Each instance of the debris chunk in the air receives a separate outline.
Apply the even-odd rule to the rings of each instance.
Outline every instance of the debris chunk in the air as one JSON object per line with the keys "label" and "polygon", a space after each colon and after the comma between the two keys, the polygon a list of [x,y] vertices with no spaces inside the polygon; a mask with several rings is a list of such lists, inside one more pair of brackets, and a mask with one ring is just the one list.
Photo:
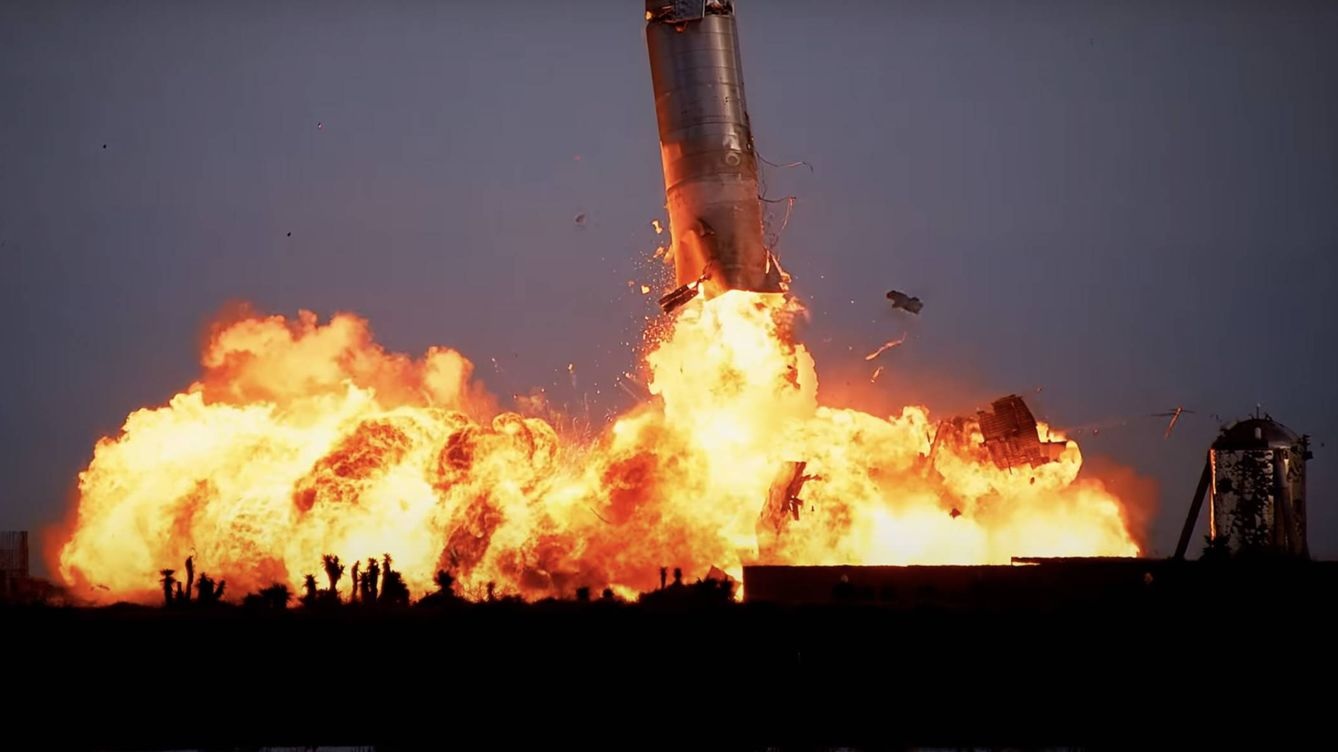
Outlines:
{"label": "debris chunk in the air", "polygon": [[981,410],[977,412],[976,418],[982,437],[983,446],[1000,469],[1008,470],[1025,465],[1036,467],[1058,459],[1067,445],[1067,441],[1055,441],[1041,437],[1036,419],[1020,396],[1010,395],[993,401],[990,411]]}
{"label": "debris chunk in the air", "polygon": [[655,231],[657,235],[662,234],[663,232],[663,227],[658,219],[654,219],[650,222]]}
{"label": "debris chunk in the air", "polygon": [[1172,410],[1153,414],[1153,417],[1169,417],[1170,419],[1164,433],[1164,439],[1169,439],[1172,432],[1178,421],[1183,414],[1194,414],[1193,410],[1187,410],[1182,407],[1177,407]]}
{"label": "debris chunk in the air", "polygon": [[318,121],[316,125],[317,129],[319,130],[323,130],[324,126],[323,127],[323,122]]}
{"label": "debris chunk in the air", "polygon": [[951,518],[955,519],[961,516],[962,512],[957,508],[955,507],[950,510],[949,515]]}
{"label": "debris chunk in the air", "polygon": [[889,340],[883,344],[874,351],[865,356],[865,361],[871,361],[875,359],[884,352],[903,344],[906,339],[906,335],[905,334],[894,340]]}
{"label": "debris chunk in the air", "polygon": [[642,284],[640,287],[641,292],[643,295],[647,294],[652,290],[649,286]]}
{"label": "debris chunk in the air", "polygon": [[577,225],[584,225],[586,218],[586,213],[580,213],[576,215],[574,220]]}
{"label": "debris chunk in the air", "polygon": [[884,366],[880,366],[875,369],[870,379],[870,383],[876,383],[878,378],[884,370]]}
{"label": "debris chunk in the air", "polygon": [[891,290],[886,295],[887,299],[892,301],[893,308],[900,308],[913,314],[917,314],[921,311],[923,304],[921,300],[917,297],[910,296],[902,292],[895,290]]}
{"label": "debris chunk in the air", "polygon": [[698,293],[698,286],[693,283],[689,283],[682,286],[661,297],[658,302],[664,313],[669,313],[692,300]]}

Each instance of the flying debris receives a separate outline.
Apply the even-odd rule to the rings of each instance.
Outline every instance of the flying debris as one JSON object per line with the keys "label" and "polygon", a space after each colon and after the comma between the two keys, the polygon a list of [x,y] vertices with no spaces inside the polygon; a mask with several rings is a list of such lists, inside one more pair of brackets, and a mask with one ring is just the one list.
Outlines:
{"label": "flying debris", "polygon": [[615,380],[616,385],[635,400],[640,401],[644,400],[646,396],[637,392],[628,385],[627,382],[620,380]]}
{"label": "flying debris", "polygon": [[580,213],[575,216],[574,222],[579,226],[583,226],[586,220],[586,213]]}
{"label": "flying debris", "polygon": [[1166,417],[1170,418],[1164,433],[1164,439],[1169,439],[1172,432],[1178,421],[1183,414],[1194,414],[1193,410],[1187,410],[1182,407],[1177,407],[1170,411],[1151,414],[1154,417]]}
{"label": "flying debris", "polygon": [[959,517],[963,514],[958,508],[954,507],[949,511],[949,516],[954,519]]}
{"label": "flying debris", "polygon": [[870,383],[876,383],[878,378],[884,370],[884,366],[878,366],[873,373],[870,379]]}
{"label": "flying debris", "polygon": [[323,122],[318,121],[316,125],[317,129],[319,130],[323,130],[324,126],[323,127]]}
{"label": "flying debris", "polygon": [[1023,465],[1036,467],[1058,459],[1067,445],[1066,441],[1041,440],[1037,422],[1030,410],[1019,395],[1010,395],[993,401],[990,411],[979,410],[976,417],[982,436],[982,443],[998,467],[1007,470]]}
{"label": "flying debris", "polygon": [[913,297],[896,290],[891,290],[886,295],[887,299],[891,300],[894,308],[901,308],[913,314],[919,314],[924,305],[918,297]]}
{"label": "flying debris", "polygon": [[698,293],[698,287],[696,283],[690,283],[679,287],[663,296],[658,301],[658,303],[664,313],[669,313],[678,308],[684,305],[696,297]]}
{"label": "flying debris", "polygon": [[710,277],[711,268],[709,264],[697,279],[680,287],[661,297],[658,302],[663,312],[667,314],[687,303],[699,294],[703,285]]}
{"label": "flying debris", "polygon": [[890,340],[884,343],[874,351],[865,356],[865,361],[871,361],[875,359],[884,352],[888,350],[896,347],[904,343],[906,339],[906,335],[905,334],[894,340]]}
{"label": "flying debris", "polygon": [[654,219],[650,222],[656,234],[659,235],[663,233],[664,229],[662,224],[658,219]]}
{"label": "flying debris", "polygon": [[788,461],[778,470],[771,483],[766,500],[760,513],[756,527],[759,537],[759,547],[764,550],[776,545],[789,523],[800,519],[800,512],[805,502],[799,496],[806,482],[823,480],[822,476],[805,474],[808,461]]}

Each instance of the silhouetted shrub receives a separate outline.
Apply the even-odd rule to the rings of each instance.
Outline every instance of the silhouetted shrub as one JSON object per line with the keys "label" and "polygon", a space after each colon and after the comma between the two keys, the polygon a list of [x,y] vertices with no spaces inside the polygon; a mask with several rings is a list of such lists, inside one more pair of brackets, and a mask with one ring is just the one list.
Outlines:
{"label": "silhouetted shrub", "polygon": [[291,592],[286,584],[277,583],[254,593],[247,594],[243,600],[243,605],[252,608],[258,608],[278,610],[286,609],[291,597]]}
{"label": "silhouetted shrub", "polygon": [[311,574],[306,574],[304,578],[304,594],[301,600],[304,606],[309,608],[315,606],[318,601],[318,594],[315,575]]}
{"label": "silhouetted shrub", "polygon": [[221,580],[216,582],[206,574],[202,573],[199,580],[198,602],[202,605],[212,605],[218,603],[221,599],[224,592],[226,583]]}
{"label": "silhouetted shrub", "polygon": [[327,593],[327,597],[334,603],[339,603],[338,588],[338,584],[345,570],[344,566],[337,555],[326,554],[322,557],[323,567],[329,584]]}
{"label": "silhouetted shrub", "polygon": [[174,575],[176,570],[170,569],[160,569],[161,581],[164,599],[164,607],[171,607],[174,597],[174,586],[177,585]]}
{"label": "silhouetted shrub", "polygon": [[439,607],[449,605],[457,605],[464,602],[454,591],[454,577],[445,570],[439,570],[434,577],[438,590],[419,599],[418,605],[429,607]]}

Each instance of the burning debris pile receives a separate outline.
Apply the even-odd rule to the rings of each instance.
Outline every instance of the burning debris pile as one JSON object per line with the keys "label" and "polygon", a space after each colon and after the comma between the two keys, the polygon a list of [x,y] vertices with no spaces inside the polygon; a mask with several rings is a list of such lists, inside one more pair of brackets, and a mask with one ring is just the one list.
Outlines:
{"label": "burning debris pile", "polygon": [[[818,404],[815,365],[805,348],[786,337],[781,296],[732,292],[686,305],[663,340],[647,356],[653,400],[620,417],[593,445],[565,441],[546,420],[500,410],[474,377],[471,363],[453,349],[433,348],[417,360],[377,346],[365,321],[344,313],[323,324],[308,312],[296,318],[250,316],[218,325],[203,353],[201,378],[164,404],[129,414],[120,434],[100,441],[79,480],[78,520],[59,550],[59,574],[89,597],[159,601],[152,574],[193,554],[232,593],[255,592],[278,582],[300,593],[309,564],[331,550],[361,561],[390,552],[411,594],[430,592],[438,570],[452,573],[463,596],[481,599],[489,582],[503,593],[534,597],[610,587],[623,596],[652,587],[658,567],[671,562],[698,576],[716,565],[737,579],[745,562],[788,564],[1006,563],[1012,555],[1134,555],[1138,550],[1119,501],[1094,480],[1078,480],[1079,448],[1035,424],[1024,407],[952,423],[935,438],[927,409],[910,406],[887,418]],[[1055,461],[1025,467],[1010,458],[1034,457],[1038,445]],[[995,430],[1000,414],[1011,415],[1005,431]]]}

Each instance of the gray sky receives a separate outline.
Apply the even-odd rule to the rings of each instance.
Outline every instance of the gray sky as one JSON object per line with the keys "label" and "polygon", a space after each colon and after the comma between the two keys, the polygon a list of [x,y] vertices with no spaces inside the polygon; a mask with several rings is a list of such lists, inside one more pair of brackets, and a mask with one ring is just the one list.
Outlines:
{"label": "gray sky", "polygon": [[[620,410],[632,400],[613,386],[653,305],[625,282],[645,279],[663,194],[639,2],[44,2],[0,3],[0,349],[0,527],[39,529],[61,517],[97,436],[115,432],[130,409],[160,403],[195,377],[204,326],[228,300],[249,299],[268,312],[352,310],[368,317],[386,346],[415,353],[445,343],[472,357],[491,390],[503,395],[544,386],[560,401]],[[1338,273],[1338,4],[1317,2],[807,2],[740,0],[739,20],[750,113],[761,154],[776,163],[806,159],[815,169],[770,170],[768,192],[800,198],[778,251],[813,313],[806,334],[832,398],[881,409],[923,399],[936,409],[965,410],[1015,390],[1058,426],[1128,421],[1081,440],[1084,452],[1127,465],[1159,482],[1162,508],[1154,529],[1154,553],[1169,553],[1217,421],[1251,412],[1256,404],[1316,442],[1310,494],[1312,552],[1338,556],[1337,474],[1326,442],[1338,438],[1335,387]],[[879,360],[889,371],[873,386],[862,354],[909,328],[911,341]],[[919,294],[927,304],[918,320],[887,312],[883,293],[892,286]],[[1166,442],[1152,413],[1179,405],[1194,409]]]}

